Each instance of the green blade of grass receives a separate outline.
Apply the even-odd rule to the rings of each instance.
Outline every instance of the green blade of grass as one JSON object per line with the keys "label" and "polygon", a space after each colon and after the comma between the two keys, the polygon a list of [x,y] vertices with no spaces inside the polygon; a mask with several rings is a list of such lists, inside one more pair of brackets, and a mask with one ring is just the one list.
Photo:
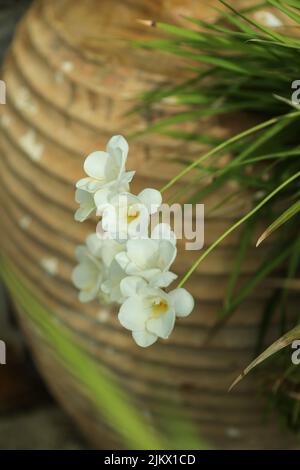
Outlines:
{"label": "green blade of grass", "polygon": [[254,357],[258,356],[262,351],[264,342],[268,329],[275,314],[280,300],[281,295],[281,291],[278,289],[276,289],[268,301],[264,309],[258,330],[258,335],[255,348],[255,352]]}
{"label": "green blade of grass", "polygon": [[292,19],[299,24],[300,24],[300,15],[288,8],[281,3],[276,0],[268,0],[269,3],[282,12],[287,16]]}
{"label": "green blade of grass", "polygon": [[285,3],[294,8],[300,10],[300,7],[299,0],[285,0]]}
{"label": "green blade of grass", "polygon": [[268,36],[280,42],[287,43],[293,43],[296,41],[293,41],[289,38],[278,33],[273,30],[275,29],[268,28],[248,17],[247,17],[243,14],[225,1],[223,0],[219,0],[222,4],[232,11],[236,15],[241,18],[247,23],[248,23],[256,28],[261,31]]}
{"label": "green blade of grass", "polygon": [[238,384],[252,369],[260,364],[268,358],[274,354],[290,344],[295,340],[300,338],[300,325],[298,325],[280,338],[276,341],[270,346],[261,354],[253,361],[249,364],[231,385],[229,389],[230,390]]}
{"label": "green blade of grass", "polygon": [[298,111],[281,116],[272,118],[269,120],[259,124],[236,135],[210,150],[205,154],[191,164],[186,167],[168,182],[161,190],[162,193],[174,185],[177,181],[188,173],[195,168],[199,164],[206,160],[217,153],[227,148],[232,144],[242,139],[263,129],[270,126],[275,124],[282,120],[287,119],[292,119],[300,116],[300,112]]}
{"label": "green blade of grass", "polygon": [[250,211],[246,215],[240,219],[228,229],[216,240],[209,247],[203,254],[199,256],[188,272],[187,272],[177,286],[181,288],[197,268],[200,263],[207,257],[210,252],[230,234],[251,217],[257,212],[279,192],[293,181],[300,177],[300,171],[286,180],[281,184],[277,187],[266,197]]}
{"label": "green blade of grass", "polygon": [[226,310],[232,301],[234,290],[240,275],[241,269],[252,240],[252,237],[256,222],[257,217],[253,217],[246,223],[240,239],[238,254],[235,258],[234,263],[229,279],[226,290],[224,304]]}
{"label": "green blade of grass", "polygon": [[256,246],[258,246],[268,237],[276,230],[282,225],[288,221],[293,217],[300,212],[300,200],[297,200],[292,206],[287,209],[268,227],[262,234],[259,238],[256,244]]}

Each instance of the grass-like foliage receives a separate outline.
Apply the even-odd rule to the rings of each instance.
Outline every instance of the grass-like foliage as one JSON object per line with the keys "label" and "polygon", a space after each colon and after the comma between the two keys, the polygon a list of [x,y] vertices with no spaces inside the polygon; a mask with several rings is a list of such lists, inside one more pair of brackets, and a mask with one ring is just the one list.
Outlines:
{"label": "grass-like foliage", "polygon": [[[229,4],[220,0],[219,21],[211,23],[194,18],[186,18],[187,27],[144,21],[145,25],[156,28],[159,34],[153,40],[137,43],[138,47],[173,54],[191,71],[189,79],[183,82],[164,86],[145,94],[140,101],[139,109],[155,109],[165,103],[172,103],[172,114],[155,120],[146,131],[164,134],[183,141],[193,141],[208,145],[208,150],[193,161],[182,162],[182,170],[161,191],[171,190],[181,182],[181,189],[173,194],[173,200],[183,194],[187,195],[186,202],[205,202],[205,197],[232,181],[238,182],[240,189],[235,191],[233,197],[245,197],[244,190],[251,190],[251,209],[206,249],[201,254],[180,282],[181,287],[206,257],[220,242],[237,228],[242,227],[240,248],[236,255],[219,321],[221,325],[255,287],[276,269],[282,276],[262,315],[261,327],[258,333],[258,350],[262,347],[265,335],[274,315],[279,312],[282,319],[282,332],[285,332],[285,308],[291,285],[295,288],[295,278],[299,271],[300,253],[299,232],[300,210],[300,107],[294,99],[297,85],[292,83],[299,78],[300,40],[300,3],[295,0],[268,0],[245,10],[237,11]],[[256,124],[223,142],[218,140],[206,130],[202,132],[187,132],[188,124],[195,124],[204,118],[215,116],[228,122],[233,112],[252,116]],[[237,291],[236,286],[245,259],[252,242],[255,227],[258,223],[266,228],[256,242],[263,260],[256,272]],[[252,367],[300,336],[299,326],[273,345],[246,370],[248,372]],[[276,27],[270,27],[256,20],[258,11],[269,11],[277,21]],[[266,250],[263,241],[273,233],[273,251]],[[232,156],[227,165],[219,164],[220,158],[226,152]],[[182,181],[182,177],[193,172],[188,183]],[[218,207],[227,206],[226,198]]]}

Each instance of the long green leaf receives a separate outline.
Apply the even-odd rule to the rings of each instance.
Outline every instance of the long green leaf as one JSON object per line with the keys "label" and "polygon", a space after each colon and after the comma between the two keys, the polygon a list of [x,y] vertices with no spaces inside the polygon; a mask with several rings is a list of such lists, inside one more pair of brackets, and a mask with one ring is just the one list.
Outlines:
{"label": "long green leaf", "polygon": [[280,301],[281,293],[280,289],[276,289],[268,301],[264,309],[261,320],[258,330],[258,335],[256,344],[255,349],[255,357],[261,353],[266,335],[271,322],[276,312],[276,310]]}
{"label": "long green leaf", "polygon": [[223,0],[219,0],[221,3],[231,10],[238,16],[248,23],[255,27],[259,30],[276,40],[285,43],[294,42],[296,42],[291,40],[291,39],[276,32],[273,29],[266,27],[252,19],[251,19],[243,14],[225,1]]}
{"label": "long green leaf", "polygon": [[270,346],[261,354],[253,361],[248,365],[232,384],[229,389],[230,390],[235,386],[255,367],[261,363],[274,354],[290,344],[295,340],[300,338],[300,325],[298,325],[280,338],[276,341]]}
{"label": "long green leaf", "polygon": [[253,217],[246,223],[244,229],[240,238],[240,243],[238,253],[235,258],[227,286],[224,305],[225,305],[225,309],[228,308],[232,300],[233,295],[235,287],[241,271],[241,269],[252,240],[253,231],[255,227],[256,217]]}
{"label": "long green leaf", "polygon": [[256,246],[258,246],[268,237],[276,230],[281,226],[288,221],[293,217],[300,212],[300,200],[298,200],[290,207],[281,214],[263,233],[259,238],[256,244]]}
{"label": "long green leaf", "polygon": [[287,16],[295,21],[299,24],[300,24],[300,15],[290,9],[285,6],[280,2],[276,0],[268,0],[270,4],[277,8],[277,9],[281,11]]}

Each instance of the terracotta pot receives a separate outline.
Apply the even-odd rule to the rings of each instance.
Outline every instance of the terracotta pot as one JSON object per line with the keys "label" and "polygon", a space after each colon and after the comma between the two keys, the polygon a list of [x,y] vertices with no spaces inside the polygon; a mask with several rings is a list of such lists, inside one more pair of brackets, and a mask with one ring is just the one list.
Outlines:
{"label": "terracotta pot", "polygon": [[[262,403],[258,396],[258,387],[253,375],[228,395],[227,389],[232,380],[252,357],[262,304],[270,291],[267,285],[258,289],[209,344],[204,344],[222,301],[233,259],[239,243],[239,233],[225,240],[196,272],[187,286],[199,302],[192,316],[178,324],[171,338],[145,350],[137,348],[130,336],[118,323],[115,315],[110,315],[96,304],[80,305],[70,277],[74,262],[74,249],[95,227],[95,220],[80,224],[74,222],[74,183],[81,177],[83,160],[90,151],[103,147],[111,135],[118,133],[125,135],[146,126],[148,115],[124,116],[138,93],[183,73],[183,67],[171,58],[158,60],[156,56],[131,47],[125,40],[154,34],[136,22],[135,18],[177,19],[183,8],[192,15],[206,16],[205,2],[193,1],[89,1],[54,0],[36,2],[21,23],[6,63],[4,78],[7,84],[7,105],[1,107],[2,116],[1,157],[1,215],[3,222],[2,249],[26,279],[32,291],[52,311],[58,322],[68,327],[87,351],[114,374],[121,385],[136,399],[144,413],[156,420],[163,402],[180,404],[182,416],[194,419],[202,434],[216,446],[228,448],[251,447],[288,447],[274,422],[264,423],[262,419]],[[74,379],[56,360],[52,352],[19,309],[21,323],[41,373],[58,399],[96,446],[118,445],[115,434],[99,416]],[[159,188],[182,167],[171,161],[178,152],[190,159],[201,151],[199,147],[183,145],[155,134],[130,141],[129,167],[137,171],[133,191],[148,187]],[[245,208],[246,198],[232,205],[229,212],[206,217],[205,244],[211,243]],[[179,275],[183,274],[194,258],[195,253],[182,250],[174,269]],[[260,261],[252,250],[242,276],[243,280],[257,267]],[[219,192],[205,201],[207,210],[226,194]],[[227,130],[212,122],[197,124],[214,126],[218,135],[225,135]]]}

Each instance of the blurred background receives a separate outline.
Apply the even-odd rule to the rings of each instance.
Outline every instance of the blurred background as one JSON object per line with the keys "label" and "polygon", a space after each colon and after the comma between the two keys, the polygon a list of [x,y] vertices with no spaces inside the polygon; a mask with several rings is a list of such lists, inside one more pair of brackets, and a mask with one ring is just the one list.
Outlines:
{"label": "blurred background", "polygon": [[[6,366],[2,365],[0,369],[0,449],[68,449],[73,450],[87,448],[87,445],[80,433],[76,433],[70,420],[49,394],[34,365],[30,354],[18,327],[16,321],[16,317],[7,292],[1,282],[0,291],[0,323],[1,339],[6,345]],[[7,49],[12,39],[16,25],[30,4],[30,0],[0,0],[0,60],[2,64]]]}

